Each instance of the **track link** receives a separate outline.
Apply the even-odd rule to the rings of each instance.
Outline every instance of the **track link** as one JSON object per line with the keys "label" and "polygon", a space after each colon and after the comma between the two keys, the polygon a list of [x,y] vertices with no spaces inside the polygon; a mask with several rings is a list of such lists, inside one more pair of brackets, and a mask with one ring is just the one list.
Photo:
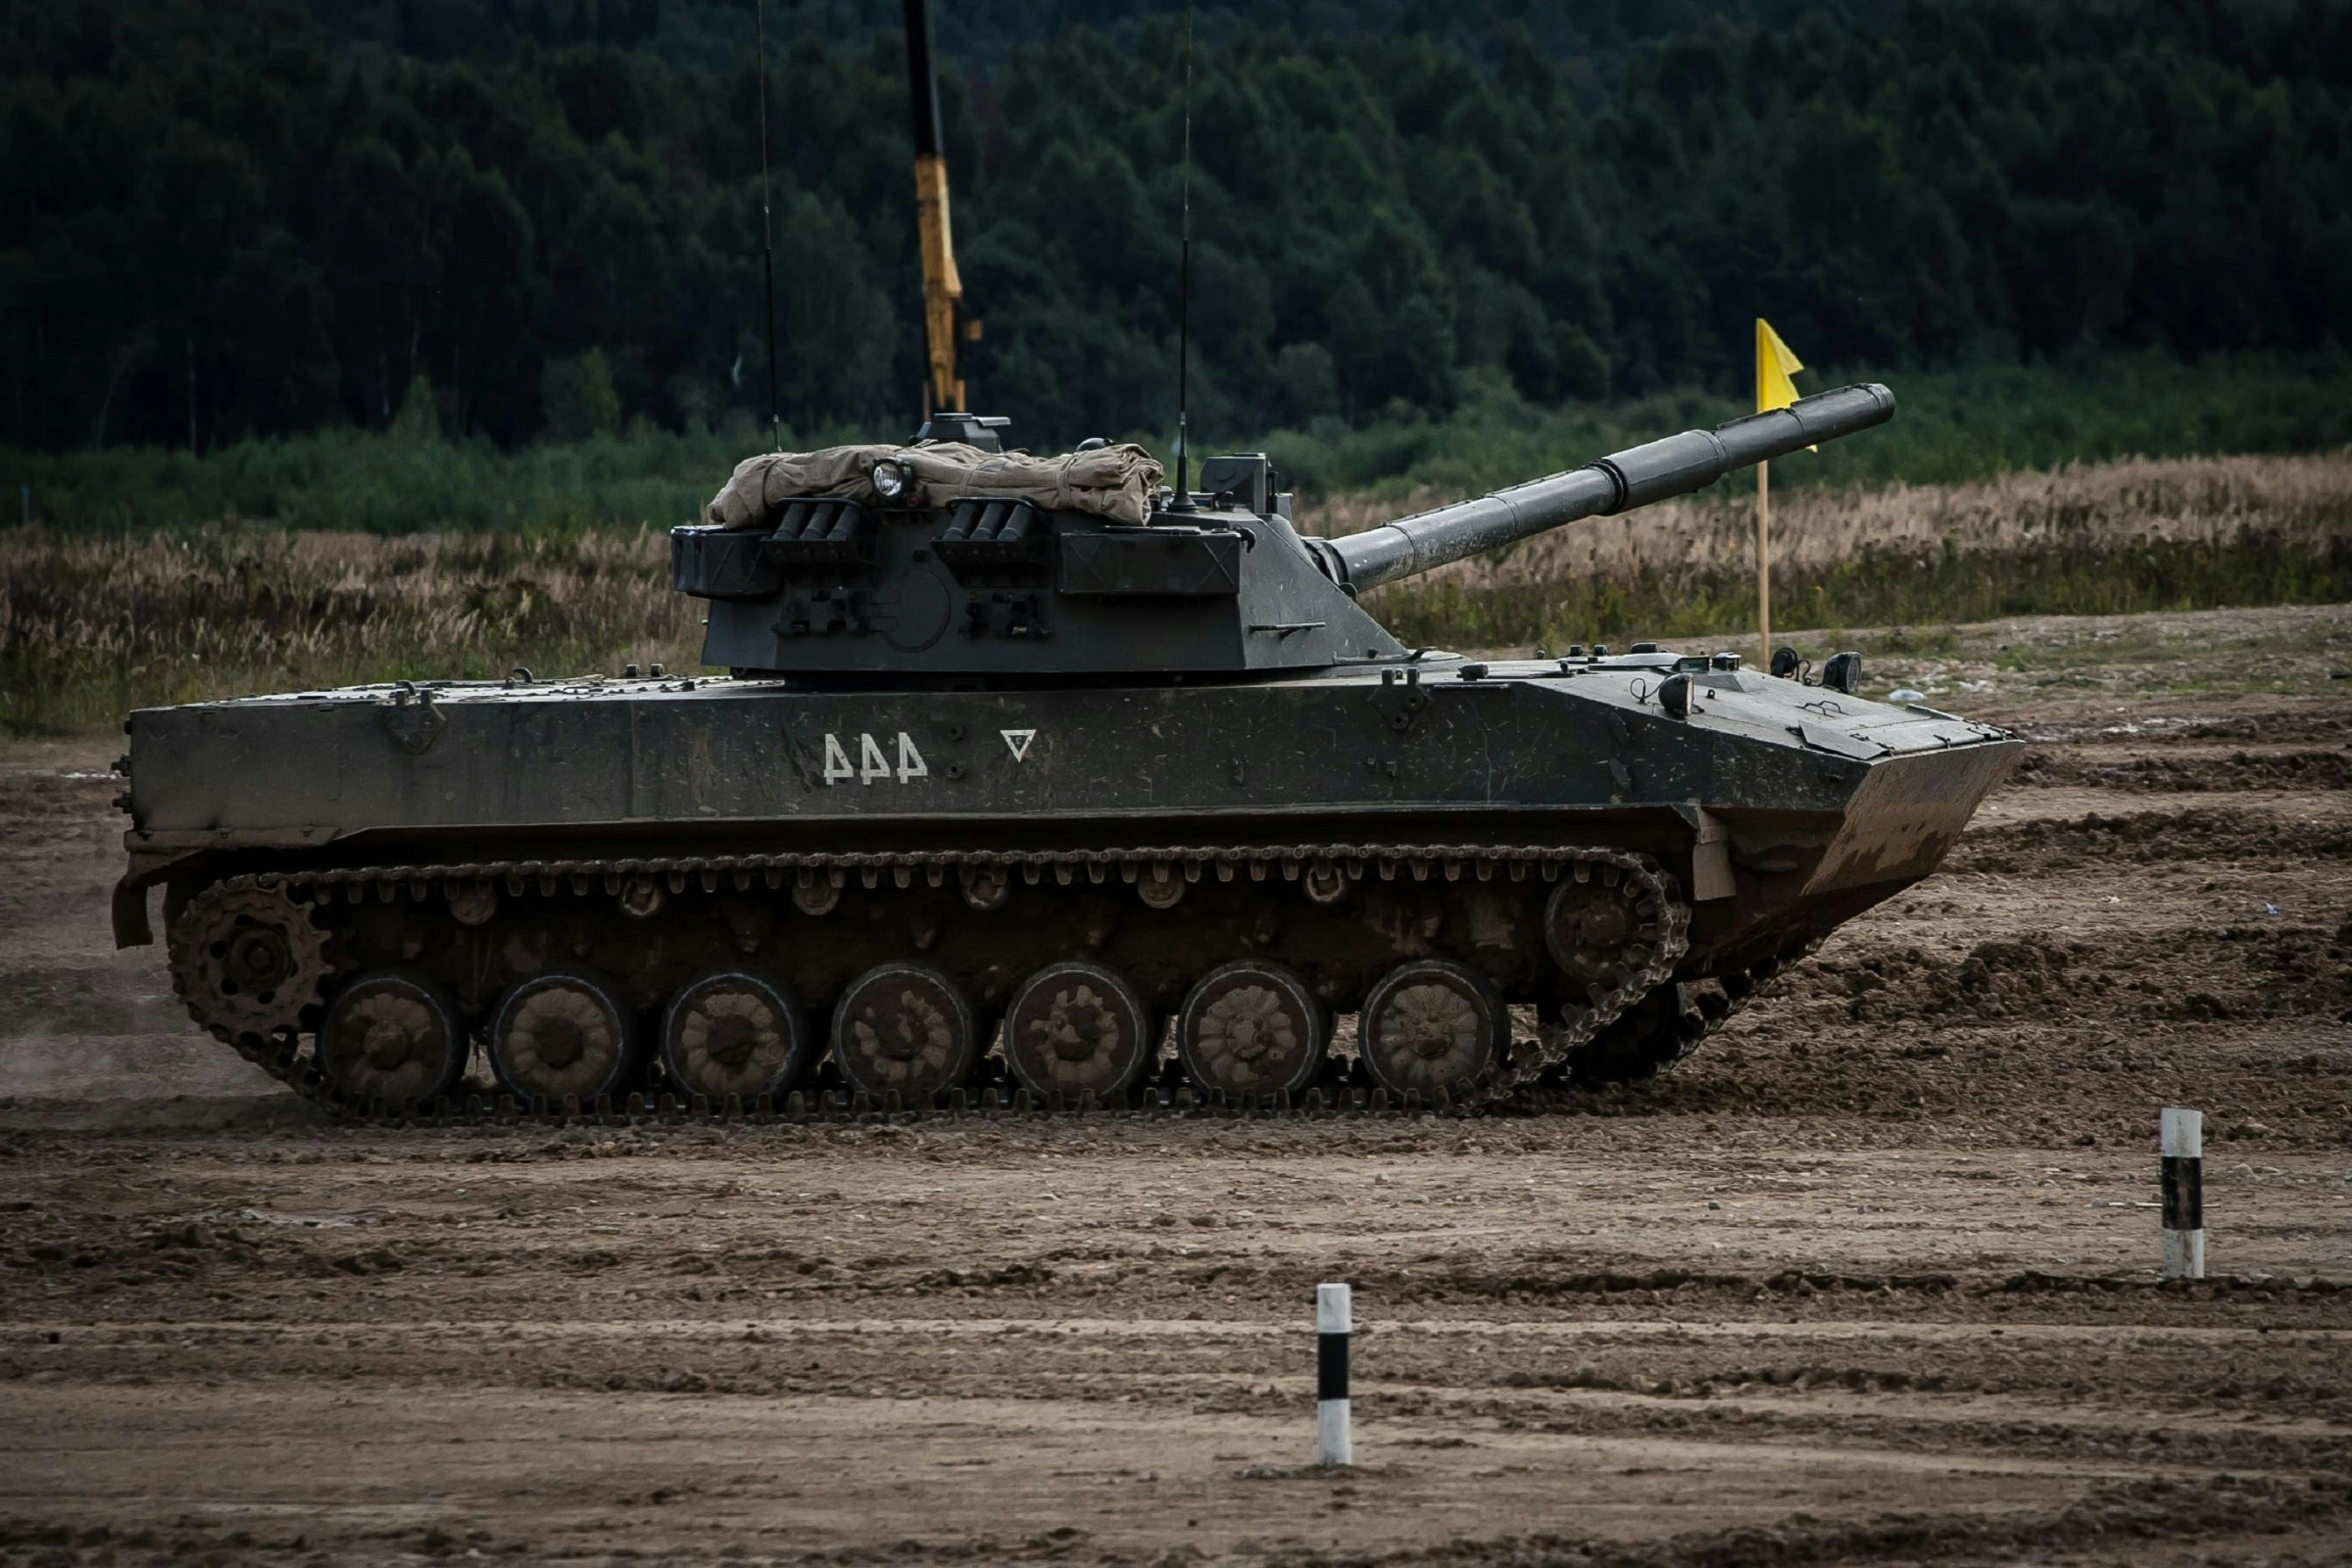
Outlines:
{"label": "track link", "polygon": [[[1650,991],[1587,1045],[1574,1049],[1564,1062],[1569,1083],[1581,1087],[1642,1082],[1679,1064],[1823,944],[1825,937],[1815,937],[1787,954],[1729,975],[1711,976]],[[1695,993],[1688,1002],[1679,992]]]}

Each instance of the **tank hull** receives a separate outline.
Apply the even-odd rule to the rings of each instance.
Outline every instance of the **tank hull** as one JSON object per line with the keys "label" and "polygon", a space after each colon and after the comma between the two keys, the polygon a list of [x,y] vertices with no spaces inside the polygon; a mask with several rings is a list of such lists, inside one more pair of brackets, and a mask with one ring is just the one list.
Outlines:
{"label": "tank hull", "polygon": [[[589,965],[645,1017],[713,963],[754,964],[821,1021],[861,973],[892,961],[921,962],[958,986],[986,1025],[1030,975],[1074,956],[1108,966],[1156,1016],[1173,1012],[1216,964],[1255,954],[1298,975],[1327,1013],[1350,1012],[1399,963],[1442,960],[1475,969],[1502,999],[1601,1027],[1587,993],[1630,1005],[1632,991],[1768,969],[1934,869],[2021,747],[1999,732],[1923,710],[1886,707],[1747,672],[1705,673],[1679,716],[1657,701],[1662,667],[1562,662],[1480,665],[1438,660],[1208,686],[1074,686],[994,691],[815,691],[773,680],[599,681],[357,689],[143,710],[131,717],[130,869],[116,903],[119,940],[144,937],[149,886],[165,885],[168,921],[223,879],[260,877],[317,902],[332,957],[318,1002],[349,974],[396,968],[433,975],[478,1024],[520,980],[555,965]],[[1654,881],[1667,923],[1633,946],[1647,978],[1580,978],[1563,953],[1555,884],[1620,868]],[[496,909],[467,923],[467,898]]]}

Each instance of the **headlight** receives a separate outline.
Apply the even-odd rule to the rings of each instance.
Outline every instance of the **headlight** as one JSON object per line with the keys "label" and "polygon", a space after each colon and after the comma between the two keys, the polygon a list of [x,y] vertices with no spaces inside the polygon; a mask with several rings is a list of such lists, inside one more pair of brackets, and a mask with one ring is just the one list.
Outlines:
{"label": "headlight", "polygon": [[897,502],[912,497],[915,485],[914,476],[906,465],[897,460],[885,459],[876,463],[870,471],[871,481],[878,495],[886,502]]}

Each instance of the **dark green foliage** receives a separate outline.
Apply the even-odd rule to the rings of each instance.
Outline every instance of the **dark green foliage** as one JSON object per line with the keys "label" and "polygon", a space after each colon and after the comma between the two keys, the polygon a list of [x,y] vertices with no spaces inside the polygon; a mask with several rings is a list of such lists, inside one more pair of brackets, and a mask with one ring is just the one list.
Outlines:
{"label": "dark green foliage", "polygon": [[[1613,61],[1642,42],[1729,16],[1777,25],[1817,7],[1825,0],[1489,0],[1474,7],[1438,6],[1417,0],[1210,0],[1191,6],[1200,37],[1221,42],[1252,28],[1414,37],[1486,57],[1503,28],[1525,28],[1564,61],[1586,65]],[[633,45],[682,65],[722,66],[740,46],[752,0],[304,0],[310,13],[336,37],[438,61],[459,58],[505,59],[524,48],[556,49],[595,43]],[[951,58],[993,65],[1012,49],[1086,24],[1131,46],[1147,26],[1184,18],[1186,0],[938,0],[933,20],[934,38]],[[774,39],[815,38],[840,43],[898,33],[903,0],[767,0],[766,24]],[[1888,0],[1853,0],[1838,8],[1859,15],[1885,13]]]}
{"label": "dark green foliage", "polygon": [[[1204,35],[1196,104],[1196,430],[1220,446],[1321,417],[1359,427],[1444,414],[1496,376],[1534,405],[1704,383],[1736,396],[1758,313],[1816,364],[1906,368],[2106,351],[2333,353],[2352,329],[2352,0],[2056,4],[2056,0],[1919,0],[1896,11],[1685,6],[1626,22],[1541,0],[1428,22],[1368,1],[1264,12],[1300,29],[1260,31],[1223,10]],[[432,0],[354,9],[347,32],[436,59],[350,45],[265,0],[57,0],[0,10],[0,439],[49,450],[129,441],[198,447],[349,421],[386,427],[421,373],[443,433],[519,445],[548,427],[548,369],[602,350],[620,416],[677,429],[764,415],[754,99],[745,9],[711,2],[674,9],[703,44],[662,52],[666,13],[635,0]],[[1106,7],[1107,33],[1065,24],[1075,7],[1040,7],[995,32],[1034,40],[951,57],[945,95],[962,272],[988,335],[966,354],[975,398],[1039,444],[1171,424],[1180,34],[1161,7]],[[914,414],[919,337],[904,67],[869,6],[780,4],[773,144],[785,416],[798,426],[906,427]],[[1607,80],[1535,39],[1616,50]]]}
{"label": "dark green foliage", "polygon": [[443,441],[424,420],[432,396],[427,386],[423,405],[412,394],[388,436],[337,428],[288,438],[247,440],[194,458],[183,450],[116,448],[103,453],[13,454],[0,459],[9,520],[15,520],[19,484],[30,487],[31,519],[79,534],[202,525],[225,519],[266,521],[281,528],[402,534],[425,531],[611,527],[666,529],[693,520],[757,438],[645,432],[632,439],[601,438],[568,445],[538,444],[508,454],[483,437]]}
{"label": "dark green foliage", "polygon": [[[1775,490],[1825,485],[1941,484],[2113,458],[2318,451],[2352,445],[2352,356],[2216,356],[2193,366],[2150,352],[2021,365],[1999,363],[1907,370],[1855,368],[1850,379],[1886,379],[1897,391],[1899,413],[1889,425],[1773,465]],[[1410,416],[1352,429],[1334,419],[1276,432],[1264,441],[1289,484],[1310,495],[1355,492],[1469,494],[1544,474],[1676,430],[1718,423],[1747,411],[1740,397],[1678,388],[1593,406],[1531,407],[1502,377],[1473,373],[1461,403],[1446,417]],[[1721,481],[1724,488],[1751,490],[1753,477],[1741,472]],[[1807,391],[1834,385],[1827,376],[1803,376]]]}
{"label": "dark green foliage", "polygon": [[614,432],[619,422],[619,405],[607,359],[601,350],[593,349],[581,356],[548,361],[543,371],[541,398],[545,436],[558,442],[575,442]]}
{"label": "dark green foliage", "polygon": [[[0,516],[14,519],[18,485],[29,486],[32,519],[79,531],[196,525],[235,516],[286,526],[391,533],[523,526],[664,528],[693,520],[738,460],[760,446],[763,435],[741,416],[721,431],[680,434],[652,429],[503,452],[484,437],[444,439],[439,394],[420,376],[402,392],[388,435],[340,429],[235,443],[201,455],[156,447],[47,454],[0,451]],[[2352,446],[2352,358],[2230,357],[2193,368],[2155,355],[2105,359],[2087,366],[1985,367],[1896,375],[1902,412],[1890,425],[1774,465],[1775,493],[1820,485],[1941,484],[2106,458],[2298,452]],[[1402,510],[1403,499],[1452,499],[1554,471],[1656,436],[1737,416],[1739,400],[1681,388],[1602,405],[1533,408],[1493,372],[1476,372],[1450,416],[1387,419],[1359,429],[1328,417],[1268,440],[1284,483],[1309,499],[1355,491],[1390,497],[1381,514]],[[787,443],[817,444],[888,433],[842,426],[786,430]],[[1323,354],[1318,344],[1284,351],[1294,366]],[[1735,490],[1753,484],[1743,473],[1722,481]]]}
{"label": "dark green foliage", "polygon": [[[505,58],[520,47],[562,48],[585,45],[636,46],[652,41],[661,29],[662,0],[306,0],[307,8],[324,27],[344,38],[373,42],[428,60],[479,57]],[[741,8],[710,6],[733,13]]]}

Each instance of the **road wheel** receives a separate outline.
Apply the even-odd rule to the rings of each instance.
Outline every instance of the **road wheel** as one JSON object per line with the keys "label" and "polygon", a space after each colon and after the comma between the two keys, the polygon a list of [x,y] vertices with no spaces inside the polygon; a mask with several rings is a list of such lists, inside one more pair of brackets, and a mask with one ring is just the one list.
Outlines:
{"label": "road wheel", "polygon": [[1032,975],[1015,993],[1005,1018],[1004,1049],[1010,1069],[1018,1083],[1038,1094],[1058,1094],[1072,1098],[1090,1091],[1100,1100],[1124,1092],[1146,1066],[1159,1042],[1155,1021],[1130,984],[1115,971],[1100,963],[1076,960],[1054,964]]}
{"label": "road wheel", "polygon": [[542,1108],[559,1104],[569,1095],[583,1105],[623,1090],[636,1060],[634,1019],[614,983],[591,968],[549,969],[515,984],[501,1001],[489,1030],[489,1056],[498,1080],[511,1092]]}
{"label": "road wheel", "polygon": [[1325,1035],[1324,1012],[1303,980],[1288,967],[1247,958],[1222,965],[1195,984],[1178,1014],[1177,1045],[1185,1067],[1197,1085],[1212,1093],[1258,1095],[1298,1091],[1311,1078],[1322,1056]]}
{"label": "road wheel", "polygon": [[1401,964],[1383,977],[1368,994],[1359,1012],[1359,1043],[1365,1066],[1377,1083],[1396,1094],[1417,1093],[1429,1098],[1441,1089],[1452,1093],[1477,1080],[1497,1059],[1508,1030],[1508,1009],[1490,982],[1469,967],[1449,960],[1422,959]]}
{"label": "road wheel", "polygon": [[425,974],[398,969],[362,972],[339,990],[324,1015],[318,1038],[318,1066],[329,1086],[360,1105],[380,1101],[389,1107],[426,1105],[455,1090],[466,1065],[471,1044],[462,1006],[446,987]]}
{"label": "road wheel", "polygon": [[896,1092],[906,1103],[918,1103],[966,1080],[978,1056],[978,1034],[972,1006],[952,979],[934,968],[910,962],[887,962],[867,971],[850,986],[836,1005],[830,1034],[836,1060],[852,1088],[878,1096]]}
{"label": "road wheel", "polygon": [[730,1094],[745,1102],[787,1094],[806,1066],[810,1043],[804,1015],[780,982],[756,967],[728,966],[705,972],[679,991],[663,1012],[660,1048],[663,1070],[687,1094],[722,1102]]}

